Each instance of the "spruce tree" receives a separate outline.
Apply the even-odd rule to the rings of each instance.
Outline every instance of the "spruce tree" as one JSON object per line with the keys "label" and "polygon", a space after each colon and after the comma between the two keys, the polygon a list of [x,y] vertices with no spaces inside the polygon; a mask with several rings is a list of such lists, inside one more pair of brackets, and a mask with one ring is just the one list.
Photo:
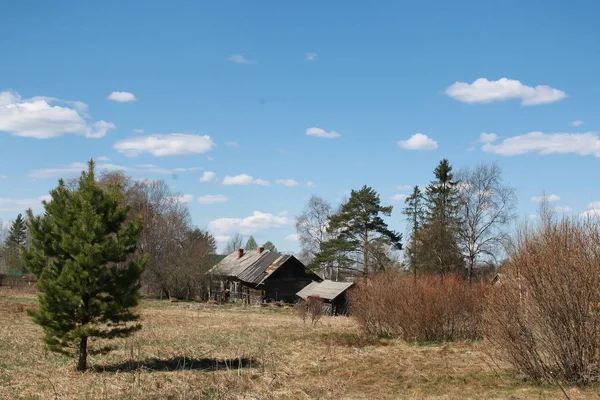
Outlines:
{"label": "spruce tree", "polygon": [[278,251],[276,247],[271,241],[267,241],[262,247],[266,250],[273,251],[271,252],[276,252]]}
{"label": "spruce tree", "polygon": [[22,215],[23,214],[18,214],[16,219],[11,224],[8,236],[6,239],[6,246],[12,248],[17,248],[20,246],[25,245],[26,241],[26,224],[25,220]]}
{"label": "spruce tree", "polygon": [[245,246],[245,250],[247,251],[256,250],[258,249],[258,245],[256,241],[253,236],[250,236],[247,241]]}
{"label": "spruce tree", "polygon": [[380,198],[376,191],[366,185],[359,190],[352,190],[349,200],[341,205],[339,212],[331,216],[329,220],[328,231],[334,238],[321,244],[321,254],[317,254],[316,260],[321,262],[326,260],[339,259],[345,264],[354,256],[362,258],[363,272],[366,276],[369,272],[369,248],[375,244],[380,245],[382,241],[398,250],[402,249],[401,241],[402,235],[390,230],[381,216],[391,216],[393,206],[381,206]]}
{"label": "spruce tree", "polygon": [[26,245],[27,239],[26,222],[22,215],[23,214],[18,214],[17,218],[11,223],[8,235],[5,241],[5,256],[7,264],[9,268],[9,274],[21,274],[23,269],[23,263],[21,255],[22,246]]}
{"label": "spruce tree", "polygon": [[418,186],[414,186],[412,194],[405,199],[406,206],[403,211],[403,214],[407,216],[410,227],[410,239],[405,250],[409,260],[409,266],[414,275],[417,276],[418,262],[420,261],[418,255],[419,251],[418,246],[419,246],[418,239],[419,233],[422,228],[425,218],[425,200],[423,194]]}
{"label": "spruce tree", "polygon": [[459,195],[458,182],[454,180],[454,175],[452,171],[452,167],[447,159],[442,159],[434,171],[435,180],[430,183],[426,190],[426,199],[427,207],[425,224],[419,236],[422,254],[427,269],[443,274],[450,272],[463,271],[464,263],[458,244],[458,231],[460,227],[459,208]]}
{"label": "spruce tree", "polygon": [[128,220],[128,209],[122,206],[122,194],[118,187],[101,188],[95,180],[94,163],[90,160],[88,170],[83,172],[75,188],[68,188],[62,178],[57,187],[51,191],[51,199],[44,203],[45,212],[43,216],[36,216],[28,209],[28,226],[31,237],[31,248],[23,254],[27,268],[38,277],[39,310],[31,312],[34,322],[41,326],[45,335],[44,340],[50,350],[68,354],[78,354],[77,370],[87,370],[88,338],[105,338],[125,337],[142,328],[136,322],[139,316],[130,309],[138,304],[139,294],[139,279],[148,258],[144,255],[136,255],[136,248],[142,229],[140,219]]}

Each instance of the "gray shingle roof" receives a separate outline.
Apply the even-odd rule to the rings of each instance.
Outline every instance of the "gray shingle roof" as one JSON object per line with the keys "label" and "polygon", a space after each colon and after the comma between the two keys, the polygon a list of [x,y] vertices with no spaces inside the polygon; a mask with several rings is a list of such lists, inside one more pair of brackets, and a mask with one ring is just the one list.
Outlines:
{"label": "gray shingle roof", "polygon": [[318,296],[326,300],[333,300],[353,285],[355,283],[349,282],[336,282],[329,280],[325,280],[315,285],[312,285],[316,282],[313,282],[296,294],[301,298],[305,299],[312,296]]}

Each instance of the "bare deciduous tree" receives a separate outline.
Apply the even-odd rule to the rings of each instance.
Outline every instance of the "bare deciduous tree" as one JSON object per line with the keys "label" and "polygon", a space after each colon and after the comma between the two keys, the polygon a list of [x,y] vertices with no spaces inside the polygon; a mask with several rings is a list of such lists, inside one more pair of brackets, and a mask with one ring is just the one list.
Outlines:
{"label": "bare deciduous tree", "polygon": [[460,189],[459,200],[460,225],[458,232],[461,249],[467,260],[467,270],[469,282],[471,282],[473,275],[473,269],[482,256],[495,261],[499,252],[502,252],[508,236],[507,227],[515,218],[516,197],[514,189],[504,184],[502,180],[502,173],[500,167],[495,164],[480,164],[473,168],[465,168],[459,174]]}
{"label": "bare deciduous tree", "polygon": [[[296,229],[302,250],[300,256],[303,262],[308,265],[314,258],[314,257],[320,250],[321,243],[325,242],[332,237],[327,231],[328,221],[333,212],[331,204],[326,200],[313,194],[310,198],[301,214],[296,218]],[[334,271],[328,270],[324,271],[325,277],[331,279]]]}
{"label": "bare deciduous tree", "polygon": [[229,254],[235,252],[239,249],[243,248],[244,239],[242,235],[238,233],[236,233],[229,241],[226,246],[225,251],[226,254]]}

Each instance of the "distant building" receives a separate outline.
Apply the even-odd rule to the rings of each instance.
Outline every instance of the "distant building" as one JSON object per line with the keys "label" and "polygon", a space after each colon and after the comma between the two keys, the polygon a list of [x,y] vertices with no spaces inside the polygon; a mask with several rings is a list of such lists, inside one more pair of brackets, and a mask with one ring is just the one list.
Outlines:
{"label": "distant building", "polygon": [[245,252],[242,248],[236,252],[229,254],[207,272],[210,276],[209,297],[221,302],[223,296],[233,301],[239,301],[249,304],[258,304],[264,302],[275,301],[294,302],[298,291],[313,281],[322,281],[319,276],[306,270],[306,266],[293,256],[265,250],[261,246],[258,250]]}
{"label": "distant building", "polygon": [[312,282],[297,293],[297,295],[302,301],[306,301],[311,297],[318,297],[324,300],[327,313],[333,315],[347,315],[349,311],[347,297],[346,298],[347,291],[355,284],[352,282],[336,282],[329,280],[324,280],[320,282]]}

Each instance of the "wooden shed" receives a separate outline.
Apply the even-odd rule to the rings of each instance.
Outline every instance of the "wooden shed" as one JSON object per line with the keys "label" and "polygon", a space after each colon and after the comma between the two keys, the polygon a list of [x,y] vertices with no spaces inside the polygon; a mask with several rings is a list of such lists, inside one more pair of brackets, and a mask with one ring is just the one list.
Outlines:
{"label": "wooden shed", "polygon": [[320,282],[312,282],[301,290],[296,294],[302,301],[306,301],[311,297],[319,297],[324,300],[327,313],[331,315],[347,315],[349,311],[346,293],[354,284],[353,282],[337,282],[329,280],[324,280]]}

